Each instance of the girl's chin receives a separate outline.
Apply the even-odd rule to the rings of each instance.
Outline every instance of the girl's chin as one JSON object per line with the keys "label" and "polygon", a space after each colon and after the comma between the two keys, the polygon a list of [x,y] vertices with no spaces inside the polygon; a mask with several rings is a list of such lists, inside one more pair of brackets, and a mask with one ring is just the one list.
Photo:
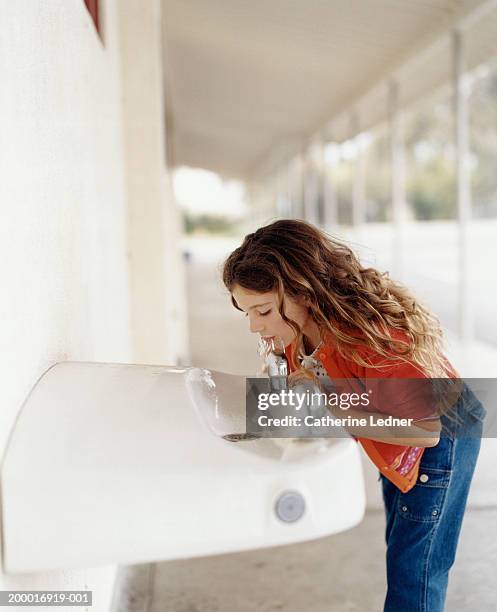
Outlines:
{"label": "girl's chin", "polygon": [[286,336],[282,337],[281,337],[285,347],[287,347],[292,341],[295,337],[295,336],[290,337]]}

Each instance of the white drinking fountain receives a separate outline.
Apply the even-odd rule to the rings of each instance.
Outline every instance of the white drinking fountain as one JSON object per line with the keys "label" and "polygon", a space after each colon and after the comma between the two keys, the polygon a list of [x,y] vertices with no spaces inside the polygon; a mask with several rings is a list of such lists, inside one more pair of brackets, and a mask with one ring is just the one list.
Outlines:
{"label": "white drinking fountain", "polygon": [[200,368],[77,362],[56,363],[41,376],[26,399],[10,435],[1,468],[1,514],[3,570],[9,573],[158,561],[233,552],[296,542],[334,534],[360,523],[365,511],[365,493],[358,445],[352,438],[322,439],[253,439],[245,433],[246,378]]}

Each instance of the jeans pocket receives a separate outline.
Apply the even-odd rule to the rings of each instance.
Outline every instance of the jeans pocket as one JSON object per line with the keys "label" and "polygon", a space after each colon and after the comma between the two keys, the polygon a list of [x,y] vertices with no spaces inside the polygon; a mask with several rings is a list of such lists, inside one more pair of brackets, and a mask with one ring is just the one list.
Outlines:
{"label": "jeans pocket", "polygon": [[480,401],[475,398],[475,400],[471,401],[467,409],[468,414],[476,420],[480,422],[484,421],[487,414],[486,410],[483,406]]}
{"label": "jeans pocket", "polygon": [[482,422],[485,418],[487,414],[486,410],[482,404],[469,385],[465,383],[464,404],[463,412],[464,411],[475,419]]}
{"label": "jeans pocket", "polygon": [[452,470],[425,466],[420,465],[417,483],[411,490],[400,495],[397,502],[397,512],[402,518],[418,522],[435,522],[439,520],[446,494],[446,491],[449,485]]}

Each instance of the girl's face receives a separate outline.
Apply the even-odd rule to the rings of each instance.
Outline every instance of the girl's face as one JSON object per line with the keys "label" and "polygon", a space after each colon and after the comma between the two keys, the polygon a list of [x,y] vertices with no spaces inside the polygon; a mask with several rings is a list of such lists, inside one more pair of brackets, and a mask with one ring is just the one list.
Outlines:
{"label": "girl's face", "polygon": [[[235,284],[232,294],[238,306],[245,312],[249,322],[249,328],[252,333],[258,333],[263,337],[280,336],[286,346],[295,338],[294,330],[283,320],[278,310],[278,295],[276,291],[265,293],[252,292]],[[299,300],[284,296],[284,313],[288,318],[298,323],[301,329],[305,329],[310,320],[308,308]]]}

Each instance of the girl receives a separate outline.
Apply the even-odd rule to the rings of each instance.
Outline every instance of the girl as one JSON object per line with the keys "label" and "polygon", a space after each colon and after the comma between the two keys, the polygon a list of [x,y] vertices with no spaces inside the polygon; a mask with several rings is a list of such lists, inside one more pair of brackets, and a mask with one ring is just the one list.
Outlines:
{"label": "girl", "polygon": [[[389,378],[388,382],[404,378],[456,379],[457,374],[442,353],[442,333],[437,319],[403,287],[375,269],[363,267],[349,247],[307,223],[299,220],[279,220],[246,236],[241,246],[231,253],[224,265],[223,281],[230,293],[233,305],[249,318],[250,331],[265,337],[280,336],[283,340],[291,372],[315,375],[322,386],[333,385],[333,380]],[[453,563],[470,485],[479,451],[485,410],[465,383],[449,413],[440,410],[415,414],[414,425],[401,437],[379,435],[374,428],[349,431],[362,446],[379,471],[386,517],[386,542],[387,588],[384,611],[439,612],[443,610],[449,571]],[[361,411],[355,409],[347,413],[354,416]]]}

